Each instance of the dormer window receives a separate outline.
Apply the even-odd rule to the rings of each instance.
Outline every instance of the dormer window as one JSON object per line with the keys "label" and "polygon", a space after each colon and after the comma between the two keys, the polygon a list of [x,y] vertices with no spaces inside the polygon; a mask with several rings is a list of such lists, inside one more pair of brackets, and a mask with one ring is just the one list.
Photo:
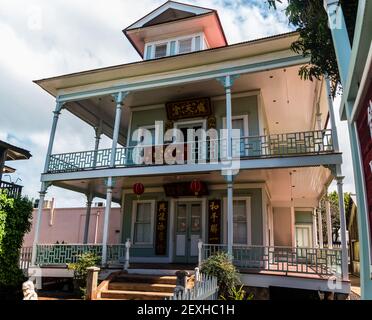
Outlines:
{"label": "dormer window", "polygon": [[208,49],[208,45],[203,33],[199,33],[193,35],[185,36],[154,42],[147,43],[145,53],[146,60],[162,58],[167,56],[171,56],[180,54],[184,54],[201,50]]}
{"label": "dormer window", "polygon": [[175,1],[168,0],[162,5],[134,23],[130,26],[123,30],[124,33],[133,45],[137,51],[145,60],[156,59],[179,54],[186,54],[192,52],[213,48],[223,47],[227,45],[227,41],[218,15],[217,11],[209,8],[186,4]]}

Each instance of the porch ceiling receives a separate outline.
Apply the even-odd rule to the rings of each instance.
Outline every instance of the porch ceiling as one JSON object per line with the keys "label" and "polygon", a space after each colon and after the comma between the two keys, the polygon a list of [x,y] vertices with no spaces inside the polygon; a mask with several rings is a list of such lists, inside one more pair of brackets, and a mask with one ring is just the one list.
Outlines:
{"label": "porch ceiling", "polygon": [[[236,188],[258,188],[265,184],[269,192],[272,201],[276,203],[286,203],[290,202],[292,198],[300,203],[308,201],[317,202],[324,190],[324,186],[329,182],[332,177],[330,170],[323,167],[308,167],[304,168],[273,169],[267,170],[242,170],[236,178],[235,183]],[[115,179],[116,183],[113,192],[113,197],[115,202],[120,203],[123,190],[131,193],[133,184],[140,182],[144,184],[145,188],[145,192],[157,192],[167,183],[187,182],[196,179],[207,182],[211,190],[226,183],[223,176],[218,172],[210,172],[212,173],[198,174],[169,175],[145,177],[124,177]],[[103,179],[93,179],[91,180],[72,180],[56,182],[54,185],[67,189],[82,193],[87,194],[90,189],[93,190],[96,197],[105,198],[106,190]]]}
{"label": "porch ceiling", "polygon": [[[299,78],[298,72],[300,65],[284,69],[278,69],[243,75],[235,81],[233,88],[233,94],[254,91],[260,91],[270,134],[313,130],[315,121],[316,87],[321,85],[321,81],[304,81]],[[224,97],[224,88],[215,80],[210,80],[167,87],[133,92],[126,98],[120,131],[120,144],[125,144],[126,137],[128,130],[130,114],[130,109],[147,106],[157,106],[163,109],[166,102],[201,97]],[[111,138],[115,114],[115,106],[114,99],[110,96],[92,98],[67,104],[66,108],[75,115],[92,126],[98,126],[100,118],[103,122],[103,133]],[[327,108],[327,97],[323,89],[320,104],[322,116],[322,126],[325,126],[328,113]]]}

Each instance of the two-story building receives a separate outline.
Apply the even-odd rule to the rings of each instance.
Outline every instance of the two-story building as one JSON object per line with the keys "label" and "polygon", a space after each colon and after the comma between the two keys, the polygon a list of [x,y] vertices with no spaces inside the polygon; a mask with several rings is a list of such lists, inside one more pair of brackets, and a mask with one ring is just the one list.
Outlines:
{"label": "two-story building", "polygon": [[[300,66],[309,63],[309,58],[294,53],[289,46],[300,36],[295,32],[229,45],[216,10],[169,1],[122,31],[144,60],[137,62],[34,81],[57,99],[44,171],[41,176],[42,185],[39,204],[43,202],[49,186],[55,186],[78,192],[88,199],[84,241],[80,244],[53,245],[39,242],[40,222],[36,223],[32,264],[44,268],[69,263],[76,252],[93,251],[102,257],[102,264],[105,268],[123,263],[126,239],[130,239],[130,273],[145,269],[153,273],[163,268],[170,270],[188,266],[192,269],[210,255],[218,251],[227,251],[241,272],[243,283],[258,287],[274,286],[349,293],[344,204],[340,201],[342,249],[332,249],[330,209],[327,214],[328,248],[323,246],[322,218],[319,203],[331,182],[336,179],[342,196],[341,155],[338,142],[329,84],[326,78],[304,81],[298,75]],[[69,112],[92,127],[92,136],[85,138],[95,140],[95,149],[55,154],[52,150],[60,112]],[[90,205],[95,197],[106,199],[102,244],[89,244]],[[108,243],[111,203],[120,204],[122,219],[120,225],[122,245]],[[101,149],[99,144],[102,134],[113,140],[111,149]],[[37,221],[41,221],[42,205],[40,205]],[[330,278],[339,280],[334,285]]]}

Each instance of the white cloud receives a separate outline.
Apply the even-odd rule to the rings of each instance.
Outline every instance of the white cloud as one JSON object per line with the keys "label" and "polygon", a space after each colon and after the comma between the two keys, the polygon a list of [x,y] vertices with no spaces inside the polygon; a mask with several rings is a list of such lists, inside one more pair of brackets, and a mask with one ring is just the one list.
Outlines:
{"label": "white cloud", "polygon": [[[0,107],[1,111],[0,124],[0,138],[29,149],[33,155],[32,160],[16,162],[12,165],[18,169],[14,178],[21,177],[25,186],[25,193],[37,198],[40,185],[40,173],[43,169],[54,105],[54,99],[30,81],[36,79],[89,69],[136,61],[140,58],[126,39],[121,30],[162,4],[164,0],[94,0],[56,0],[52,1],[38,0],[0,0],[0,38],[3,44],[0,53]],[[184,2],[217,9],[229,42],[234,43],[285,32],[290,30],[281,5],[277,11],[264,9],[263,1],[233,0],[192,0]],[[57,133],[54,151],[58,152],[89,149],[93,147],[94,137],[92,129],[71,115],[63,112]],[[59,206],[70,206],[83,205],[86,201],[82,195],[51,187],[48,197],[56,197]],[[352,176],[349,166],[345,166],[345,173],[348,178]],[[345,186],[352,187],[352,182],[349,178]],[[346,154],[345,163],[350,164],[350,160]],[[345,130],[341,129],[339,134],[344,135]]]}

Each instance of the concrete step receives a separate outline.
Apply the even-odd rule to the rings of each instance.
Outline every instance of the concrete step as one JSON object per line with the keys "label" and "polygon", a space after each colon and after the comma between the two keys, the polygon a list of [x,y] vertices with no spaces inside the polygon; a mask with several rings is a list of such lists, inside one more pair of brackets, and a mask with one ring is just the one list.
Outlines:
{"label": "concrete step", "polygon": [[128,274],[121,274],[116,277],[115,276],[114,282],[131,283],[136,283],[155,284],[165,284],[176,285],[176,276],[166,276],[150,275]]}
{"label": "concrete step", "polygon": [[109,284],[109,290],[124,291],[133,291],[154,292],[158,292],[173,293],[176,286],[175,284],[150,283],[145,283],[125,282],[113,282]]}
{"label": "concrete step", "polygon": [[112,290],[103,290],[101,293],[101,300],[107,300],[105,299],[112,300],[163,300],[172,296],[173,296],[173,293],[157,292],[132,291]]}

